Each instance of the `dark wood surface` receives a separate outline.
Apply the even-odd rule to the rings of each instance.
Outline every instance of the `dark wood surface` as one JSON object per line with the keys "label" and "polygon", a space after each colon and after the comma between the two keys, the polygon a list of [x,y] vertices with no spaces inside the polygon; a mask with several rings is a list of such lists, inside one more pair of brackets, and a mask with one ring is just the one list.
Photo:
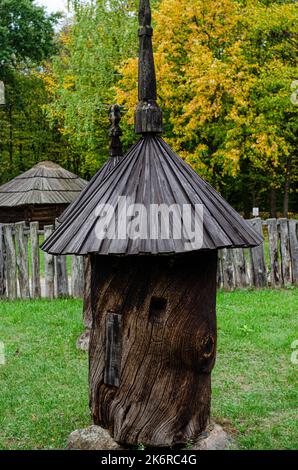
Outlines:
{"label": "dark wood surface", "polygon": [[135,133],[145,133],[151,132],[158,133],[162,132],[162,112],[156,101],[157,97],[157,90],[153,51],[152,44],[152,38],[153,30],[151,26],[151,9],[149,0],[140,0],[139,5],[139,28],[138,32],[139,38],[139,50],[138,73],[138,104],[135,113]]}
{"label": "dark wood surface", "polygon": [[56,219],[63,213],[67,206],[67,204],[41,204],[39,205],[31,205],[12,207],[0,207],[0,223],[13,223],[25,221],[27,225],[34,221],[39,222],[39,228],[42,229],[45,225],[49,225],[54,224]]}
{"label": "dark wood surface", "polygon": [[109,113],[109,118],[111,125],[109,131],[110,142],[109,149],[109,155],[112,157],[122,157],[123,155],[122,144],[120,138],[122,136],[122,132],[120,126],[121,116],[120,107],[116,104],[111,106]]}
{"label": "dark wood surface", "polygon": [[[211,373],[215,360],[216,342],[216,318],[215,309],[217,252],[199,253],[177,257],[131,257],[127,258],[92,256],[92,300],[93,324],[89,354],[90,358],[90,403],[94,422],[109,429],[117,441],[135,445],[141,443],[150,446],[172,445],[178,443],[185,443],[194,438],[205,428],[210,413]],[[107,347],[107,323],[110,312],[122,316],[121,358],[118,363],[120,378],[118,387],[105,384],[105,379],[108,362],[106,355]]]}
{"label": "dark wood surface", "polygon": [[106,318],[106,328],[105,349],[106,347],[105,356],[104,384],[107,385],[119,387],[120,383],[121,361],[122,335],[122,315],[112,312],[108,312]]}

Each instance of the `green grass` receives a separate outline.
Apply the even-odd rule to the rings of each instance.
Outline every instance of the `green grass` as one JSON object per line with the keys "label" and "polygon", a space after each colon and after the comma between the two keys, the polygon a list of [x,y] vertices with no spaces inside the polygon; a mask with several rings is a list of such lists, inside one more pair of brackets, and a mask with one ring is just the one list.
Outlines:
{"label": "green grass", "polygon": [[298,406],[297,377],[298,365],[291,364],[291,344],[298,336],[298,289],[287,290],[239,291],[232,293],[218,293],[218,348],[217,361],[213,377],[212,413],[215,419],[224,424],[234,433],[240,448],[247,449],[298,449]]}
{"label": "green grass", "polygon": [[64,448],[67,435],[76,428],[90,425],[88,405],[87,372],[87,355],[76,350],[75,343],[82,330],[81,314],[82,310],[81,300],[48,300],[20,302],[1,302],[0,307],[0,340],[5,343],[6,365],[0,367],[1,392],[0,397],[0,449],[47,449]]}
{"label": "green grass", "polygon": [[[291,363],[291,342],[298,338],[297,323],[298,299],[298,288],[278,291],[240,291],[218,294],[218,352],[216,365],[213,374],[213,388],[212,411],[213,417],[231,432],[241,449],[297,449],[297,415],[298,395],[295,386],[298,366]],[[0,367],[0,449],[45,449],[64,448],[69,433],[76,428],[88,426],[90,422],[88,405],[87,354],[76,350],[75,343],[82,329],[81,313],[82,306],[79,300],[41,300],[24,302],[0,302],[0,340],[5,343],[6,365]]]}

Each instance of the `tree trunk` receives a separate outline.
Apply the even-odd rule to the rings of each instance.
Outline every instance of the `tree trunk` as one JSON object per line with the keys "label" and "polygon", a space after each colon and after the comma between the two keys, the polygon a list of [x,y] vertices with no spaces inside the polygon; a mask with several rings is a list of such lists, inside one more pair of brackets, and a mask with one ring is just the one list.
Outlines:
{"label": "tree trunk", "polygon": [[285,182],[284,191],[283,210],[283,216],[286,218],[288,218],[289,198],[290,178],[290,161],[287,157],[286,164],[286,169]]}
{"label": "tree trunk", "polygon": [[276,200],[276,190],[275,188],[271,188],[270,193],[270,218],[275,218],[277,217]]}
{"label": "tree trunk", "polygon": [[89,357],[90,402],[94,423],[106,427],[117,442],[133,445],[141,444],[157,447],[185,443],[197,437],[205,428],[209,420],[211,392],[211,371],[215,362],[216,340],[216,318],[215,314],[217,253],[215,251],[174,257],[108,257],[92,256],[91,296],[93,319]]}
{"label": "tree trunk", "polygon": [[13,167],[13,131],[12,112],[12,105],[9,105],[9,146],[9,160],[10,170],[12,173]]}

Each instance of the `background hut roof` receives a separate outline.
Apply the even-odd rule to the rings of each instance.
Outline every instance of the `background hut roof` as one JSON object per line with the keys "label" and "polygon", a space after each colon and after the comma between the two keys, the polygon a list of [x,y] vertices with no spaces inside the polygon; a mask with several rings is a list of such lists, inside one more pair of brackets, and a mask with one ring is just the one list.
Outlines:
{"label": "background hut roof", "polygon": [[0,186],[0,206],[5,207],[11,207],[28,205],[51,204],[69,204],[74,200],[86,185],[86,181],[55,163],[49,161],[45,161],[37,164],[29,170],[10,181]]}
{"label": "background hut roof", "polygon": [[173,238],[165,239],[124,239],[110,240],[106,237],[102,240],[97,237],[95,229],[98,219],[95,210],[99,205],[110,204],[118,214],[118,218],[125,217],[118,205],[119,197],[126,196],[130,204],[143,204],[149,213],[151,204],[179,205],[190,204],[193,208],[195,204],[202,204],[204,208],[203,245],[200,249],[211,249],[255,246],[261,243],[262,239],[238,213],[222,198],[210,184],[205,181],[171,149],[161,137],[153,134],[149,134],[141,138],[103,181],[99,185],[95,177],[78,199],[75,210],[64,221],[50,238],[44,243],[43,248],[50,253],[57,254],[64,253],[85,254],[89,253],[127,255],[142,254],[182,253],[186,251],[185,244],[188,238],[178,240]]}

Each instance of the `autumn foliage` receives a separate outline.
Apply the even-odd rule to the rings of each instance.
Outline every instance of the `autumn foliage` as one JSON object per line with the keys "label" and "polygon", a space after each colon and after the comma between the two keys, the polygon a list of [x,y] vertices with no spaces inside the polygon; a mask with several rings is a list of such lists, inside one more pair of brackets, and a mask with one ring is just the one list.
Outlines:
{"label": "autumn foliage", "polygon": [[[210,180],[222,192],[228,196],[233,192],[230,185],[235,185],[242,200],[241,209],[247,212],[269,190],[284,190],[291,180],[292,188],[297,178],[297,109],[290,100],[291,85],[297,73],[297,61],[294,54],[297,49],[295,29],[297,18],[296,5],[285,3],[279,4],[272,2],[268,5],[256,1],[238,2],[227,0],[161,0],[154,16],[156,22],[154,38],[159,97],[165,114],[165,134],[173,147],[204,177]],[[129,124],[133,124],[133,112],[136,96],[137,58],[127,60],[121,68],[122,78],[117,87],[117,99],[129,110],[127,117]]]}

